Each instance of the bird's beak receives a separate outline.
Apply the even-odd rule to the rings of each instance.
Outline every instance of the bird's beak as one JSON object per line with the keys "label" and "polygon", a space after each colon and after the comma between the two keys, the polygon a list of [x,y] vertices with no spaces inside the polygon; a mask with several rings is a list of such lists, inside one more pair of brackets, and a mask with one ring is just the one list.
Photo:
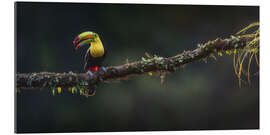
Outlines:
{"label": "bird's beak", "polygon": [[76,46],[75,49],[76,50],[81,47],[87,45],[88,45],[94,40],[94,36],[89,34],[88,35],[82,36],[80,35],[76,37],[73,41],[73,44]]}

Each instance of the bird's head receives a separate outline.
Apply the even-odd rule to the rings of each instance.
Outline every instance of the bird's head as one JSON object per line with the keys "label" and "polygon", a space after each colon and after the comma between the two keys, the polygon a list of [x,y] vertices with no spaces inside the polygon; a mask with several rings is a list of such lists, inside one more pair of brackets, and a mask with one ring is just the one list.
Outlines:
{"label": "bird's head", "polygon": [[73,42],[74,45],[76,46],[75,49],[76,50],[81,47],[86,45],[90,45],[92,43],[90,42],[95,42],[97,40],[98,36],[98,34],[90,31],[86,31],[88,32],[84,32],[80,34],[76,37],[75,38]]}

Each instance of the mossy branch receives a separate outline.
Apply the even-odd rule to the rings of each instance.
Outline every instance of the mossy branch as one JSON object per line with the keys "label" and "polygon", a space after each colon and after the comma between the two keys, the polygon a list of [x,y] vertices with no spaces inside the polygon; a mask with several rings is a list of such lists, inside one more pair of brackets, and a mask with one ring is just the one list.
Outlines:
{"label": "mossy branch", "polygon": [[65,73],[54,73],[50,72],[30,73],[17,73],[16,78],[16,84],[17,88],[37,88],[48,87],[52,88],[59,87],[66,87],[87,86],[91,87],[96,85],[100,83],[107,82],[114,80],[124,80],[128,77],[132,75],[136,75],[151,72],[158,72],[161,76],[165,73],[172,72],[176,71],[178,68],[187,64],[206,59],[209,57],[214,57],[214,54],[227,51],[232,51],[236,49],[242,49],[249,45],[251,41],[253,41],[259,37],[259,32],[256,33],[234,36],[224,39],[217,38],[217,39],[203,44],[199,44],[195,50],[189,51],[185,51],[182,53],[168,58],[157,56],[151,56],[147,55],[147,59],[142,57],[142,60],[124,64],[125,65],[107,67],[107,72],[95,72],[93,77],[91,78],[85,73],[71,73],[73,72]]}

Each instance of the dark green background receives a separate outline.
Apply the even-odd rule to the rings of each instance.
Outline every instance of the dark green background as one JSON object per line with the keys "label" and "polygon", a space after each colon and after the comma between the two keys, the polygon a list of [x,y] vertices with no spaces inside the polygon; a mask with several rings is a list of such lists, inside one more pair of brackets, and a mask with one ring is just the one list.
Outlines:
{"label": "dark green background", "polygon": [[[223,57],[217,57],[217,61],[210,59],[207,63],[198,62],[187,65],[185,69],[180,69],[175,73],[166,76],[165,82],[161,86],[159,77],[144,75],[130,77],[130,80],[115,83],[99,85],[95,96],[86,98],[77,94],[73,95],[65,90],[61,95],[52,96],[52,91],[35,89],[22,89],[20,94],[17,94],[17,111],[15,116],[17,120],[16,132],[66,132],[89,131],[117,131],[182,130],[205,129],[259,129],[259,83],[258,76],[252,76],[252,86],[245,85],[241,88],[238,87],[238,81],[233,69],[232,55]],[[16,22],[17,72],[23,73],[44,71],[53,72],[83,72],[83,57],[87,47],[75,52],[72,43],[75,36],[84,31],[93,31],[98,33],[109,52],[103,65],[117,65],[124,64],[126,60],[133,61],[138,60],[147,52],[167,57],[175,55],[184,51],[196,48],[198,43],[204,43],[217,37],[226,38],[251,23],[259,20],[259,7],[253,6],[220,6],[186,5],[155,5],[133,4],[113,4],[45,3],[29,3],[19,2],[15,4]],[[258,71],[252,67],[252,72]]]}

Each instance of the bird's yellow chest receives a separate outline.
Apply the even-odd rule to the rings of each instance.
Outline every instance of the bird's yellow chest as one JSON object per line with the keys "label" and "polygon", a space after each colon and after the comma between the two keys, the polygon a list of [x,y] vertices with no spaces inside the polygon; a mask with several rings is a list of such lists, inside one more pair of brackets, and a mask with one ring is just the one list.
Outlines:
{"label": "bird's yellow chest", "polygon": [[89,47],[91,56],[96,58],[97,57],[102,57],[104,54],[104,48],[102,43],[100,39],[99,38],[96,42],[92,42],[90,48]]}

